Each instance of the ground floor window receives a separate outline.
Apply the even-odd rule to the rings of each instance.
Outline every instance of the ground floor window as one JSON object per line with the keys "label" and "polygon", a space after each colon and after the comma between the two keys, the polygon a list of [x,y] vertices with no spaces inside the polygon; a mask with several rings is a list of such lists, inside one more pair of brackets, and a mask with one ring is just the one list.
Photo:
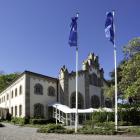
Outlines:
{"label": "ground floor window", "polygon": [[19,105],[19,116],[23,115],[22,114],[22,105]]}
{"label": "ground floor window", "polygon": [[13,107],[11,107],[11,114],[13,117]]}
{"label": "ground floor window", "polygon": [[[84,102],[83,97],[81,93],[78,93],[78,108],[81,109],[84,107]],[[75,102],[76,104],[76,93],[75,92],[71,94],[70,103],[71,104],[71,108],[75,108],[76,107]]]}
{"label": "ground floor window", "polygon": [[37,118],[43,118],[44,116],[44,105],[43,105],[39,103],[38,103],[34,105],[34,117]]}
{"label": "ground floor window", "polygon": [[95,108],[99,108],[100,106],[100,100],[98,96],[97,95],[93,95],[91,98],[91,107]]}
{"label": "ground floor window", "polygon": [[15,106],[15,116],[17,116],[17,106]]}

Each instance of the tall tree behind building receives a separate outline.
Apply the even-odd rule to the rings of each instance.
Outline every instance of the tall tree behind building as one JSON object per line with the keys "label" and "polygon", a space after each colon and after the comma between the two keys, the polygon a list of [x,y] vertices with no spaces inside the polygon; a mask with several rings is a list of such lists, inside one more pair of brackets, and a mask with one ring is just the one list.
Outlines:
{"label": "tall tree behind building", "polygon": [[6,74],[5,75],[3,71],[0,71],[0,92],[2,92],[2,90],[3,90],[15,79],[21,74],[17,72],[16,73]]}

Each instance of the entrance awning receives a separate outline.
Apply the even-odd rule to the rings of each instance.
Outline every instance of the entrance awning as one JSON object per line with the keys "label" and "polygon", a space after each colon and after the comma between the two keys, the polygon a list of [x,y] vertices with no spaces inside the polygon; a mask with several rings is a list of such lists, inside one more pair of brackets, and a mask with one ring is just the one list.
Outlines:
{"label": "entrance awning", "polygon": [[[65,105],[63,105],[59,103],[56,103],[49,105],[65,113],[76,113],[76,109],[75,108],[71,108]],[[103,112],[104,111],[108,112],[112,112],[114,111],[110,108],[101,108],[97,109],[93,108],[90,108],[86,109],[78,109],[78,113],[86,113],[99,112]]]}

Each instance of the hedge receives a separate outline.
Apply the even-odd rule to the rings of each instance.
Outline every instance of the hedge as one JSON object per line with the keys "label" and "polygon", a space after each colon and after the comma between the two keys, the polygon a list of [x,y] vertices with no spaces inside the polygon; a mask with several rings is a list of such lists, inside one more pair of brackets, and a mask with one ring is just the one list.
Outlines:
{"label": "hedge", "polygon": [[13,117],[11,120],[12,123],[21,125],[28,124],[29,123],[29,119],[24,117],[24,118],[17,117]]}

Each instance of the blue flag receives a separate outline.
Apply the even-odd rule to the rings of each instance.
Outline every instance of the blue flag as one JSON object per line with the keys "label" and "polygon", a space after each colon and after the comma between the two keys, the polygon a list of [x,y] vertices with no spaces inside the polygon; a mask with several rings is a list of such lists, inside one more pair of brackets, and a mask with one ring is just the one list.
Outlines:
{"label": "blue flag", "polygon": [[108,38],[113,44],[114,46],[114,21],[113,12],[109,12],[108,11],[107,16],[105,24],[105,34],[106,38]]}
{"label": "blue flag", "polygon": [[77,46],[77,21],[78,17],[73,17],[72,20],[70,27],[71,29],[70,30],[69,41],[69,45],[72,46]]}

